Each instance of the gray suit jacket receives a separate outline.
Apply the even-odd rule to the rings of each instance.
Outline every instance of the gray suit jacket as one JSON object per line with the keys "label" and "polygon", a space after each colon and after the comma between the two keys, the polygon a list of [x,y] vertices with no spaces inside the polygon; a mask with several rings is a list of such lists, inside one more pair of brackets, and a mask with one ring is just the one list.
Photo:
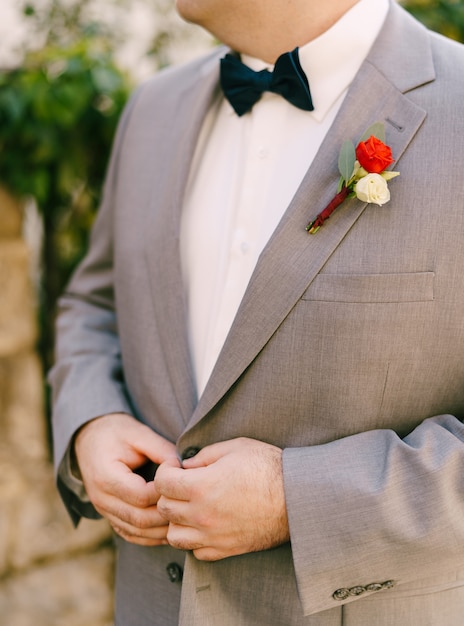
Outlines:
{"label": "gray suit jacket", "polygon": [[[184,556],[169,548],[139,548],[118,540],[117,621],[120,626],[179,623],[183,626],[320,625],[461,626],[464,609],[464,427],[460,420],[464,417],[464,157],[464,48],[428,32],[393,3],[385,26],[357,76],[318,155],[261,256],[213,374],[201,398],[195,396],[186,335],[185,308],[178,247],[179,217],[190,163],[201,122],[217,87],[220,50],[185,67],[166,70],[136,92],[121,121],[106,184],[104,201],[92,235],[89,253],[62,299],[56,365],[50,377],[55,391],[54,431],[57,467],[74,432],[90,418],[114,411],[128,411],[179,445],[179,451],[238,436],[254,437],[284,447],[284,474],[292,543],[272,550],[204,564],[187,554],[182,588],[168,579],[165,567]],[[338,180],[337,157],[344,139],[358,140],[368,125],[382,120],[401,176],[390,183],[392,199],[383,208],[348,199],[314,237],[303,228],[332,198]],[[59,483],[69,509],[83,512],[70,491]]]}

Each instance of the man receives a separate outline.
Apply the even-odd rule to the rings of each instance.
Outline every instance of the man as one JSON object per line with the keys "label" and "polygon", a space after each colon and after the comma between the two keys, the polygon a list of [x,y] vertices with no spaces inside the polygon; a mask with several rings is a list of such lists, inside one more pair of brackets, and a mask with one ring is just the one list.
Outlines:
{"label": "man", "polygon": [[[384,0],[177,0],[179,14],[209,30],[258,72],[289,61],[305,71],[302,109],[275,93],[264,92],[253,107],[237,114],[218,88],[221,49],[186,66],[165,71],[136,92],[121,121],[106,182],[104,200],[92,235],[89,252],[62,299],[58,328],[57,364],[50,376],[55,395],[54,432],[59,487],[72,517],[105,515],[115,530],[117,550],[116,623],[121,626],[169,625],[460,626],[464,607],[464,395],[463,391],[464,305],[463,48],[424,29],[392,1]],[[337,193],[339,152],[347,140],[356,145],[367,128],[380,122],[400,176],[388,183],[392,199],[383,207],[349,196],[314,235],[304,229]]]}

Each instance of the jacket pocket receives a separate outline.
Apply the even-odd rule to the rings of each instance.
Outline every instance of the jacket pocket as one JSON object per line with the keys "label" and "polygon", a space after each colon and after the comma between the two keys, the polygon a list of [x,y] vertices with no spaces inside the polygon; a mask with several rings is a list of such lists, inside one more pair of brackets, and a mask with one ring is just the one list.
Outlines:
{"label": "jacket pocket", "polygon": [[302,296],[302,300],[333,302],[362,303],[381,303],[430,301],[434,299],[434,284],[435,272],[422,272],[387,274],[319,274]]}

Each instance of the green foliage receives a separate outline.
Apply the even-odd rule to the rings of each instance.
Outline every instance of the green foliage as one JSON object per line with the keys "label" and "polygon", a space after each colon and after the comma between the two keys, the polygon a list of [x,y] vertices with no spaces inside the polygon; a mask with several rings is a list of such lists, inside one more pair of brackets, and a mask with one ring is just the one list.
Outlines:
{"label": "green foliage", "polygon": [[100,191],[117,122],[129,93],[129,80],[115,64],[108,40],[100,36],[92,36],[80,30],[68,39],[50,35],[41,50],[28,52],[21,67],[0,73],[0,183],[8,188],[16,197],[34,197],[43,218],[44,230],[42,262],[41,309],[41,351],[45,370],[50,366],[53,340],[53,317],[56,301],[72,271],[84,253],[90,227],[100,199]]}
{"label": "green foliage", "polygon": [[[99,6],[103,4],[106,0],[26,0],[23,5],[23,13],[33,34],[47,44],[66,46],[72,41],[76,42],[82,38],[96,38],[103,39],[113,47],[121,38],[121,25],[115,30],[108,23],[94,17]],[[122,7],[127,10],[130,5],[131,0],[107,0],[106,4],[111,3],[111,14],[118,13],[117,9]]]}
{"label": "green foliage", "polygon": [[[0,178],[15,194],[35,196],[42,211],[59,214],[82,202],[84,195],[95,196],[100,185],[109,147],[121,109],[127,98],[127,83],[120,71],[112,63],[110,55],[103,50],[95,50],[90,40],[84,39],[66,49],[48,46],[39,52],[29,55],[21,68],[0,74]],[[61,206],[50,205],[50,199],[59,200]]]}
{"label": "green foliage", "polygon": [[[348,181],[351,177],[353,173],[356,157],[355,148],[351,140],[346,140],[343,144],[339,154],[338,164],[338,168],[341,176],[341,183]],[[339,190],[341,190],[341,186]]]}
{"label": "green foliage", "polygon": [[464,42],[464,0],[406,0],[402,5],[428,27],[449,37],[459,41]]}
{"label": "green foliage", "polygon": [[363,134],[360,141],[367,141],[372,135],[384,143],[386,142],[386,133],[384,124],[380,122],[376,122],[367,129]]}

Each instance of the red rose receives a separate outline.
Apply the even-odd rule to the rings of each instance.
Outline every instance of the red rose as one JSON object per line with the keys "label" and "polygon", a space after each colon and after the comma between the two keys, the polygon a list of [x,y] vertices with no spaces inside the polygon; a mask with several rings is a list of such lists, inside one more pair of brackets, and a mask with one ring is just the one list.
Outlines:
{"label": "red rose", "polygon": [[394,162],[392,155],[391,149],[376,137],[372,135],[364,142],[360,142],[356,148],[356,157],[362,167],[369,173],[382,173],[388,166]]}

